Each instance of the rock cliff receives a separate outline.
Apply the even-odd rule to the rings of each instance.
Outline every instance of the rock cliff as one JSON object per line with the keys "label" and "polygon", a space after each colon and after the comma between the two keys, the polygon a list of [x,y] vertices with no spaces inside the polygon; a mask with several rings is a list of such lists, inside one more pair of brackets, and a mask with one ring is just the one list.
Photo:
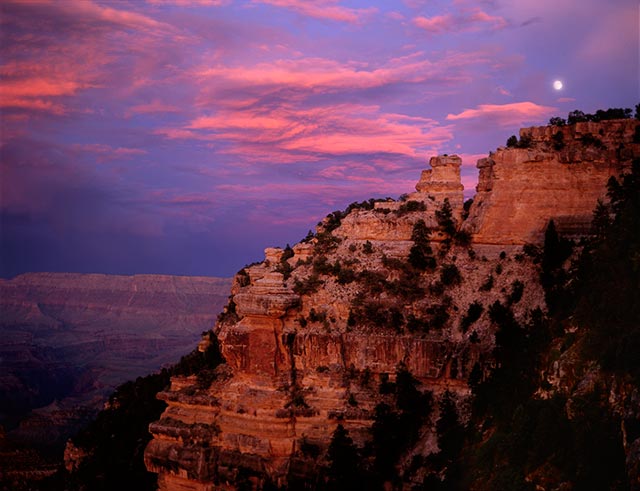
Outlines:
{"label": "rock cliff", "polygon": [[526,128],[520,131],[520,141],[525,143],[526,148],[500,148],[488,157],[478,162],[479,178],[476,195],[464,228],[472,234],[474,242],[489,244],[522,244],[540,242],[549,219],[553,219],[559,231],[566,235],[579,236],[587,231],[592,218],[594,203],[605,197],[607,180],[612,176],[617,177],[622,171],[630,169],[632,159],[640,153],[640,143],[633,142],[637,120],[613,120],[604,122],[583,122],[567,126],[550,126]]}
{"label": "rock cliff", "polygon": [[[488,314],[494,304],[507,305],[518,322],[527,323],[538,309],[545,309],[544,292],[538,280],[539,266],[516,245],[541,243],[543,232],[551,218],[572,235],[585,234],[597,200],[605,197],[608,177],[620,174],[640,152],[639,144],[631,143],[637,122],[628,120],[557,128],[528,128],[520,133],[528,148],[502,148],[477,164],[481,172],[476,197],[468,218],[462,223],[462,192],[458,156],[435,157],[406,201],[355,204],[346,215],[331,214],[320,224],[314,237],[289,249],[267,248],[264,262],[244,268],[235,276],[231,299],[215,327],[226,363],[219,367],[211,383],[203,384],[194,377],[174,377],[170,387],[159,395],[168,405],[161,419],[149,427],[153,437],[145,452],[146,468],[157,473],[160,491],[230,489],[242,483],[255,487],[313,482],[327,462],[323,457],[336,427],[342,425],[359,448],[367,448],[380,402],[385,400],[383,387],[405,369],[415,378],[422,392],[431,392],[438,401],[446,390],[463,407],[470,392],[467,382],[475,366],[486,372],[492,366],[496,326]],[[438,450],[432,423],[420,432],[417,443],[401,457],[407,462],[424,458]]]}

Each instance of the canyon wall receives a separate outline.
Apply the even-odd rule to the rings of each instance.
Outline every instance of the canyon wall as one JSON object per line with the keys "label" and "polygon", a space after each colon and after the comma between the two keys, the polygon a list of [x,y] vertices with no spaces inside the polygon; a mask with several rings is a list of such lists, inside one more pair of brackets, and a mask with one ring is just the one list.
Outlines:
{"label": "canyon wall", "polygon": [[193,349],[202,332],[212,327],[218,313],[226,302],[231,281],[223,278],[181,277],[154,275],[120,276],[95,274],[47,273],[28,273],[0,283],[0,422],[8,431],[7,435],[15,440],[34,445],[63,443],[70,432],[86,422],[101,406],[116,386],[126,381],[159,369],[163,365],[174,362]]}
{"label": "canyon wall", "polygon": [[600,122],[583,122],[568,126],[549,126],[525,128],[520,131],[520,141],[529,141],[526,148],[501,148],[478,162],[479,178],[476,195],[464,228],[472,234],[474,242],[488,244],[516,244],[535,243],[541,240],[549,220],[553,219],[557,229],[565,235],[578,237],[588,231],[597,199],[606,199],[606,183],[611,176],[617,177],[630,167],[632,159],[640,154],[640,143],[633,142],[638,121],[629,119]]}
{"label": "canyon wall", "polygon": [[[169,404],[161,419],[149,426],[153,437],[145,452],[146,467],[157,474],[160,491],[234,489],[241,483],[256,488],[317,482],[333,432],[341,423],[359,448],[370,443],[376,405],[386,400],[382,388],[402,370],[410,371],[422,390],[432,392],[437,400],[444,391],[452,392],[463,406],[469,394],[467,381],[474,366],[491,367],[496,328],[488,313],[495,301],[509,306],[518,322],[527,323],[536,308],[545,309],[544,294],[538,279],[540,267],[517,246],[530,242],[539,244],[550,218],[573,236],[584,235],[598,198],[605,198],[607,179],[621,173],[640,152],[632,141],[637,121],[628,120],[561,128],[530,128],[521,131],[521,141],[529,139],[528,148],[501,149],[478,163],[481,172],[478,192],[468,218],[462,223],[462,188],[459,175],[460,159],[453,155],[432,159],[432,169],[423,173],[414,192],[403,201],[376,203],[373,208],[357,207],[338,221],[329,219],[320,224],[314,237],[289,249],[267,248],[264,262],[242,269],[234,280],[231,299],[215,327],[226,363],[216,368],[215,375],[204,383],[196,377],[174,377],[170,387],[158,396]],[[421,433],[417,445],[402,459],[423,458],[438,450],[434,430]],[[447,198],[457,228],[470,234],[452,233],[435,212],[442,211]],[[430,231],[430,240],[425,240],[423,223]],[[470,314],[475,303],[477,316]]]}

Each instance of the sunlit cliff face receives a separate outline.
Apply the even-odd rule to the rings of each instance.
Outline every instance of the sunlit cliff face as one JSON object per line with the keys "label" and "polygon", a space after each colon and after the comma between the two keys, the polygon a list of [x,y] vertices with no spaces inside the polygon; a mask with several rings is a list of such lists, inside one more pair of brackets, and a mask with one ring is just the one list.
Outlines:
{"label": "sunlit cliff face", "polygon": [[[171,387],[158,396],[169,404],[161,418],[149,427],[154,437],[145,450],[146,469],[158,474],[159,490],[205,489],[213,483],[236,483],[240,476],[248,476],[261,486],[266,482],[284,485],[298,478],[307,483],[317,478],[325,461],[335,429],[345,428],[359,449],[372,444],[381,421],[381,404],[396,404],[383,387],[409,372],[424,393],[440,401],[452,395],[468,417],[471,373],[481,379],[497,365],[498,311],[513,324],[526,325],[547,310],[537,254],[552,220],[571,239],[587,235],[596,202],[606,196],[608,179],[629,170],[632,160],[640,155],[640,143],[633,143],[637,120],[626,119],[594,123],[526,128],[520,131],[519,148],[500,148],[478,163],[481,172],[477,195],[463,222],[462,189],[459,176],[460,158],[455,155],[434,157],[415,187],[402,201],[384,200],[353,203],[347,211],[330,213],[306,240],[289,248],[266,248],[264,261],[243,268],[235,277],[230,301],[215,327],[225,361],[205,383],[196,377],[173,377]],[[427,407],[418,407],[427,414],[424,425],[415,428],[415,445],[401,466],[437,452],[436,430]],[[317,448],[315,457],[306,452],[311,442]],[[510,357],[527,357],[515,349]]]}

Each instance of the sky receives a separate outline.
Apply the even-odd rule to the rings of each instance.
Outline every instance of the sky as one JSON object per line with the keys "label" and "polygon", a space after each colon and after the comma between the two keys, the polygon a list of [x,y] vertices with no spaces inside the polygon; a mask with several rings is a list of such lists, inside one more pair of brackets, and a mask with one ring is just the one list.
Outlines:
{"label": "sky", "polygon": [[[463,159],[462,176],[466,197],[474,195],[477,160],[502,144],[521,127],[546,124],[549,118],[577,109],[587,112],[614,107],[632,107],[639,102],[639,9],[637,0],[395,0],[154,0],[118,1],[76,0],[2,1],[0,8],[0,276],[7,278],[28,271],[52,271],[230,276],[247,263],[263,260],[263,248],[297,243],[322,217],[355,201],[410,193],[432,155],[457,153]],[[555,80],[563,81],[562,90],[553,89]]]}

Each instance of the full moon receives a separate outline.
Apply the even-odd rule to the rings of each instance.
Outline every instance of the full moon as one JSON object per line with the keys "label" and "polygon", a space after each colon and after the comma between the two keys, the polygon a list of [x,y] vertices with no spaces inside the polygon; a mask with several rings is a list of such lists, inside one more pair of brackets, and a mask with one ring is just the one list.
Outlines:
{"label": "full moon", "polygon": [[562,81],[558,80],[555,80],[553,83],[553,88],[558,91],[562,89],[563,88],[563,84]]}

